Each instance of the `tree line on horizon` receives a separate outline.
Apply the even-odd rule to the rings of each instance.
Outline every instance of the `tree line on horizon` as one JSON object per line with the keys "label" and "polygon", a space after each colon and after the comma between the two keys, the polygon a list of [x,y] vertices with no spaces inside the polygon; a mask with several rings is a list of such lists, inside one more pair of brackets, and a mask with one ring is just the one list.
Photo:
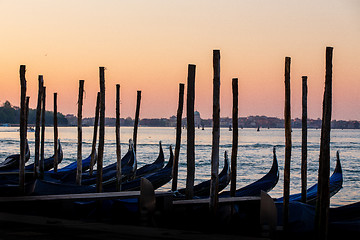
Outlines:
{"label": "tree line on horizon", "polygon": [[[247,117],[240,117],[238,120],[239,128],[284,128],[284,120],[276,117],[258,116],[249,116]],[[8,100],[0,108],[0,124],[19,124],[20,118],[20,108],[12,105]],[[169,118],[156,118],[152,119],[148,118],[139,119],[139,126],[160,127],[176,127],[176,117],[173,116]],[[360,121],[353,121],[333,120],[331,125],[333,129],[360,129]],[[77,117],[71,114],[65,115],[61,113],[57,113],[58,123],[59,126],[77,126]],[[199,119],[196,122],[196,127],[200,128],[205,127],[207,128],[212,127],[212,119]],[[28,124],[31,125],[36,125],[36,109],[29,109]],[[321,119],[308,119],[308,128],[321,128]],[[53,111],[45,111],[45,119],[46,125],[51,126],[53,125]],[[134,119],[128,117],[126,118],[121,118],[120,123],[121,126],[134,126]],[[232,119],[228,117],[221,118],[220,127],[231,127],[232,123]],[[84,118],[82,122],[84,126],[93,126],[94,122],[94,117],[89,118]],[[116,118],[106,117],[105,122],[106,126],[115,126]],[[301,128],[301,119],[296,118],[291,121],[293,128]],[[186,127],[186,118],[183,118],[182,122],[182,126]]]}
{"label": "tree line on horizon", "polygon": [[[5,101],[5,103],[0,108],[0,124],[19,124],[20,122],[20,108],[15,106],[12,106],[10,102],[9,101]],[[37,124],[36,123],[36,109],[29,109],[28,122],[28,124],[33,125]],[[53,125],[54,117],[54,113],[50,111],[45,111],[45,121],[46,125]],[[62,113],[57,113],[58,125],[61,126],[66,126],[68,125],[68,121]]]}

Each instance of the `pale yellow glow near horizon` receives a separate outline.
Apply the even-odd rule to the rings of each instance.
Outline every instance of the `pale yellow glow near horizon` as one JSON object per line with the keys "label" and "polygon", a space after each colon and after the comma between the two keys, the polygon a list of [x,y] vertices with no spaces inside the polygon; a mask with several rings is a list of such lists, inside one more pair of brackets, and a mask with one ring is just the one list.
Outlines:
{"label": "pale yellow glow near horizon", "polygon": [[179,83],[186,83],[188,64],[196,64],[196,88],[195,107],[203,118],[212,118],[212,49],[221,49],[221,116],[231,116],[232,103],[231,88],[231,78],[239,77],[239,116],[260,115],[283,117],[284,87],[284,57],[291,56],[292,118],[301,117],[301,76],[307,75],[309,83],[309,118],[321,117],[323,86],[325,75],[325,46],[334,46],[333,73],[333,119],[360,120],[360,23],[360,3],[356,1],[230,1],[223,2],[213,1],[84,1],[0,1],[1,31],[0,50],[0,103],[8,100],[14,105],[19,105],[19,65],[24,64],[27,68],[26,76],[31,109],[36,107],[38,74],[43,75],[47,89],[47,109],[52,111],[52,94],[58,91],[58,110],[64,114],[77,112],[78,80],[85,79],[84,117],[91,117],[94,113],[96,94],[99,89],[98,68],[102,66],[106,67],[106,116],[115,116],[115,84],[121,84],[121,117],[134,117],[137,90],[142,90],[141,118],[168,117],[176,114]]}

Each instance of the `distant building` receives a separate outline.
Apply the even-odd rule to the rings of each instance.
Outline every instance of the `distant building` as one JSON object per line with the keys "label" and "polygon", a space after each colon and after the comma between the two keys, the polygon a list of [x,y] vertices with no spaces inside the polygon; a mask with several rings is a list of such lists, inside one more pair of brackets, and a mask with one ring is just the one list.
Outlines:
{"label": "distant building", "polygon": [[200,127],[201,125],[201,120],[200,113],[197,111],[195,111],[194,114],[194,121],[195,127]]}
{"label": "distant building", "polygon": [[170,126],[175,127],[177,123],[177,117],[173,115],[173,116],[170,117]]}

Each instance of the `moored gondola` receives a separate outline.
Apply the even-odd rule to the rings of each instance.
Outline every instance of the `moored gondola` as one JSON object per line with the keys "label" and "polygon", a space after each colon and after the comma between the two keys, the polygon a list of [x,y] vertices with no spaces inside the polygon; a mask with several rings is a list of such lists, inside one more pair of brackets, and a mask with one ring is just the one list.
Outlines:
{"label": "moored gondola", "polygon": [[[229,184],[230,180],[230,172],[231,174],[229,162],[227,155],[227,152],[225,152],[224,157],[224,166],[222,170],[218,176],[219,180],[218,183],[218,190],[219,192],[223,190]],[[208,197],[210,193],[210,188],[211,180],[207,180],[207,181],[202,182],[194,186],[194,196],[199,197]],[[179,189],[178,192],[180,194],[176,194],[176,198],[184,198],[185,190],[185,188],[181,189]]]}
{"label": "moored gondola", "polygon": [[[265,176],[253,183],[241,188],[236,190],[235,195],[235,197],[252,196],[260,196],[261,192],[261,191],[268,192],[272,190],[276,185],[279,179],[279,174],[278,163],[276,155],[276,149],[274,146],[273,151],[273,161],[272,166],[270,170]],[[225,191],[221,193],[220,193],[219,197],[227,197],[231,196],[229,191]]]}
{"label": "moored gondola", "polygon": [[[44,159],[44,171],[48,171],[52,169],[54,167],[55,155],[54,153],[54,155],[48,158]],[[58,139],[57,153],[58,157],[58,164],[62,162],[63,158],[63,154],[62,147],[60,141],[60,139]],[[33,171],[34,169],[34,165],[33,163],[26,166],[25,167],[25,171]]]}
{"label": "moored gondola", "polygon": [[[170,155],[169,160],[166,166],[163,168],[159,170],[154,173],[150,173],[142,176],[142,178],[145,178],[149,180],[152,184],[154,189],[157,189],[162,186],[169,182],[172,178],[172,172],[174,157],[173,152],[171,146],[170,147]],[[141,178],[136,178],[136,179],[122,183],[122,188],[121,186],[122,191],[133,191],[140,190],[140,188]],[[115,187],[113,183],[106,183],[105,181],[104,186],[104,190],[107,191],[115,191]]]}
{"label": "moored gondola", "polygon": [[[329,180],[329,189],[330,197],[334,196],[342,187],[343,182],[343,178],[342,169],[340,161],[339,152],[337,152],[337,156],[336,165],[334,171]],[[307,189],[307,203],[312,205],[316,204],[317,196],[317,190],[318,186],[319,185],[315,184],[314,185]],[[289,196],[289,201],[301,201],[301,193],[297,193],[299,194],[293,194]],[[283,202],[283,197],[276,199],[276,202]]]}
{"label": "moored gondola", "polygon": [[[20,158],[20,154],[15,154],[8,156],[4,161],[0,163],[0,171],[7,171],[17,169],[19,168]],[[25,153],[26,151],[25,158],[25,162],[27,162],[30,158],[30,151],[27,139],[26,142],[26,148]]]}

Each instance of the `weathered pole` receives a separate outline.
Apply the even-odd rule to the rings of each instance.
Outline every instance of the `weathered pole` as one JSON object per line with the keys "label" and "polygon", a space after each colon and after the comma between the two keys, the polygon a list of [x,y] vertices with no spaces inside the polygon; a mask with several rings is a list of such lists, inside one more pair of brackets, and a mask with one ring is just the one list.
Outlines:
{"label": "weathered pole", "polygon": [[326,47],[326,66],[325,87],[323,99],[323,103],[322,126],[321,131],[320,154],[319,161],[318,184],[318,195],[316,207],[315,222],[319,240],[320,239],[327,239],[328,235],[328,229],[329,207],[330,203],[329,186],[330,162],[330,140],[331,122],[332,100],[332,67],[333,47]]}
{"label": "weathered pole", "polygon": [[117,191],[121,191],[121,177],[122,173],[121,164],[121,155],[120,136],[120,84],[116,84],[116,145],[117,165],[117,173],[116,178],[117,176],[116,189]]}
{"label": "weathered pole", "polygon": [[54,126],[54,172],[57,172],[58,166],[58,131],[58,127],[57,110],[57,93],[55,93],[53,94],[54,100],[54,120],[53,118],[54,124],[53,122]]}
{"label": "weathered pole", "polygon": [[41,103],[42,101],[41,118],[41,136],[40,153],[39,172],[39,178],[42,179],[43,179],[44,175],[44,154],[45,136],[45,115],[46,109],[45,111],[46,103],[46,88],[47,87],[43,86],[42,94],[42,98]]}
{"label": "weathered pole", "polygon": [[180,82],[179,87],[179,96],[177,114],[176,136],[175,152],[173,169],[172,176],[172,191],[177,191],[178,171],[179,156],[181,144],[181,135],[182,129],[181,131],[182,117],[183,110],[184,94],[184,84]]}
{"label": "weathered pole", "polygon": [[283,222],[284,230],[287,230],[288,226],[289,201],[290,189],[290,172],[291,150],[292,145],[291,138],[291,120],[290,87],[290,70],[291,58],[286,56],[285,61],[285,107],[284,111],[285,127],[285,154],[284,177],[284,185],[283,200],[284,198],[283,205]]}
{"label": "weathered pole", "polygon": [[83,100],[84,84],[84,80],[79,80],[79,88],[78,101],[77,128],[78,136],[77,155],[77,166],[76,183],[79,185],[81,185],[82,177],[81,179],[82,173],[82,110]]}
{"label": "weathered pole", "polygon": [[218,190],[219,180],[218,176],[219,162],[219,152],[220,130],[220,50],[213,50],[213,70],[214,74],[213,81],[213,120],[212,143],[211,166],[210,194],[210,198],[209,207],[211,213],[215,214],[217,210],[218,204]]}
{"label": "weathered pole", "polygon": [[138,126],[139,120],[140,107],[141,99],[141,91],[137,91],[137,100],[136,109],[134,125],[133,136],[134,151],[136,154],[137,137]]}
{"label": "weathered pole", "polygon": [[40,130],[41,114],[41,110],[43,90],[43,77],[44,76],[40,75],[38,77],[38,97],[37,102],[36,117],[35,136],[35,149],[34,168],[34,174],[35,178],[37,178],[39,170],[39,158],[40,138]]}
{"label": "weathered pole", "polygon": [[99,125],[100,123],[99,132],[99,141],[98,150],[97,171],[97,192],[102,192],[102,184],[103,156],[104,149],[105,131],[105,72],[104,74],[105,68],[103,67],[99,67],[100,88],[100,110]]}
{"label": "weathered pole", "polygon": [[95,112],[94,127],[93,134],[92,149],[91,154],[91,158],[90,171],[89,169],[90,175],[93,175],[93,167],[95,163],[96,157],[96,148],[97,136],[99,119],[100,103],[100,92],[97,93],[97,98]]}
{"label": "weathered pole", "polygon": [[231,176],[230,195],[231,197],[235,197],[236,187],[237,166],[237,161],[238,141],[238,78],[233,78],[232,81],[233,104],[232,117],[232,145],[231,166]]}
{"label": "weathered pole", "polygon": [[307,76],[302,76],[302,148],[301,169],[301,201],[306,204],[307,194],[307,97],[308,93],[307,82]]}
{"label": "weathered pole", "polygon": [[21,87],[20,102],[21,106],[20,111],[20,152],[19,173],[19,183],[20,191],[23,192],[25,191],[25,166],[26,144],[26,130],[27,132],[26,125],[26,79],[25,77],[26,67],[25,65],[21,65],[19,70],[20,76],[20,83]]}
{"label": "weathered pole", "polygon": [[[29,108],[29,101],[30,97],[28,96],[26,96],[25,103],[25,129],[27,130],[28,128],[28,124]],[[25,133],[25,138],[27,142],[27,131]]]}
{"label": "weathered pole", "polygon": [[187,94],[187,171],[186,188],[185,193],[187,199],[192,199],[194,195],[194,189],[193,191],[194,186],[195,170],[195,132],[194,113],[195,91],[195,79],[196,65],[190,64],[188,65]]}

